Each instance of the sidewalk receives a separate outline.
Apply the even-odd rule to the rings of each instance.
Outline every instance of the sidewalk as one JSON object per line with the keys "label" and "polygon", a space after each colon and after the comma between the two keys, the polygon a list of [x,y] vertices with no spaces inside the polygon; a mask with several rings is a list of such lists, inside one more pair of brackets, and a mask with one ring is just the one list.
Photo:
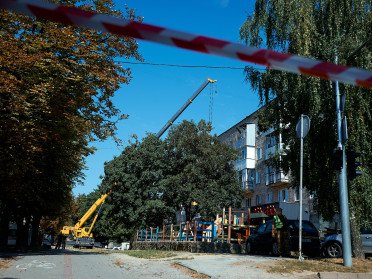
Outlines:
{"label": "sidewalk", "polygon": [[300,273],[284,274],[272,273],[266,272],[266,267],[282,260],[283,259],[275,257],[257,256],[224,254],[192,254],[193,259],[177,260],[178,263],[188,268],[201,274],[207,275],[211,278],[225,278],[238,279],[243,278],[256,279],[270,279],[274,278],[281,279],[292,279],[296,278],[305,279],[372,279],[372,273],[354,273],[332,272],[316,272],[304,271]]}
{"label": "sidewalk", "polygon": [[372,279],[372,273],[350,273],[332,272],[320,272],[318,276],[321,279]]}
{"label": "sidewalk", "polygon": [[207,275],[211,278],[219,278],[238,279],[243,278],[256,279],[273,279],[271,278],[284,279],[300,278],[307,279],[317,279],[316,273],[312,272],[304,272],[300,274],[276,274],[270,273],[265,270],[265,266],[275,261],[279,261],[279,258],[273,257],[256,256],[224,254],[193,254],[193,259],[183,260],[178,261],[180,264],[201,274]]}

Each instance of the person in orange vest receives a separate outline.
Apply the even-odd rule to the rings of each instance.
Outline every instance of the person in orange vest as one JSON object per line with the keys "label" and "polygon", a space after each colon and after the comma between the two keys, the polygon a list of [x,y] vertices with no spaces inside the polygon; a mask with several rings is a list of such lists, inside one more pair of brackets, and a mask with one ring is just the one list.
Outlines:
{"label": "person in orange vest", "polygon": [[276,239],[278,246],[278,255],[281,256],[285,254],[286,252],[286,239],[287,233],[286,235],[287,227],[287,220],[286,216],[282,214],[282,208],[277,208],[279,209],[275,210],[276,214],[275,213],[272,225],[272,236]]}

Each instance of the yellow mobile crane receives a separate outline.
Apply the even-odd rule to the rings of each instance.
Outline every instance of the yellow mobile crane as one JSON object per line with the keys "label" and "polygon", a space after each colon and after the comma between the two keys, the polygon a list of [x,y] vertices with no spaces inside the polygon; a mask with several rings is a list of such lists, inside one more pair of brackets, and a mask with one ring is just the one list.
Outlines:
{"label": "yellow mobile crane", "polygon": [[[98,199],[84,215],[74,226],[64,226],[61,231],[62,235],[67,236],[73,235],[75,242],[74,247],[84,247],[93,248],[94,244],[94,240],[93,235],[91,232],[96,222],[100,212],[101,208],[107,197],[112,193],[112,188],[108,193],[104,194]],[[210,83],[214,83],[217,81],[208,78],[186,102],[172,117],[165,125],[156,135],[159,139],[164,133],[182,113],[194,100],[205,87]],[[99,206],[99,209],[92,222],[90,227],[82,227],[86,222],[92,215],[96,211]]]}
{"label": "yellow mobile crane", "polygon": [[[111,194],[111,190],[102,196],[98,199],[96,201],[83,216],[74,226],[64,226],[62,230],[61,229],[61,234],[65,236],[73,236],[75,242],[73,247],[82,247],[93,248],[94,244],[94,240],[92,232],[93,227],[95,224],[99,215],[101,208],[107,197]],[[83,227],[87,221],[97,209],[99,208],[98,212],[96,213],[90,226],[88,227]]]}

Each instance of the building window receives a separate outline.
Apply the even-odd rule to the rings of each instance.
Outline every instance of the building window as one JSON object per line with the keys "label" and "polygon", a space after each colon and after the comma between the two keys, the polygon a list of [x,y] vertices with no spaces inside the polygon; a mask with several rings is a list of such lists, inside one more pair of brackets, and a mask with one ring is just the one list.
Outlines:
{"label": "building window", "polygon": [[251,198],[247,198],[246,200],[245,198],[245,208],[247,208],[251,207]]}
{"label": "building window", "polygon": [[262,158],[262,149],[261,148],[257,148],[257,152],[256,150],[257,154],[257,160],[263,159]]}
{"label": "building window", "polygon": [[266,169],[266,185],[272,184],[276,182],[275,175],[275,171],[276,171],[274,167],[270,166],[267,166]]}
{"label": "building window", "polygon": [[239,182],[242,186],[243,191],[244,189],[244,170],[242,170],[238,172],[238,176]]}
{"label": "building window", "polygon": [[255,177],[255,170],[253,169],[249,169],[247,170],[248,174],[248,179],[247,183],[248,183],[249,190],[252,190],[253,192]]}
{"label": "building window", "polygon": [[241,159],[246,159],[246,151],[244,147],[241,151]]}
{"label": "building window", "polygon": [[294,197],[295,201],[298,201],[300,198],[299,192],[299,188],[296,188],[295,192],[294,193]]}
{"label": "building window", "polygon": [[283,189],[279,191],[279,201],[286,202],[288,202],[288,189]]}
{"label": "building window", "polygon": [[269,148],[276,146],[277,141],[275,136],[268,136],[266,139],[266,147]]}
{"label": "building window", "polygon": [[256,184],[260,184],[261,183],[261,179],[260,172],[256,172]]}
{"label": "building window", "polygon": [[259,195],[256,195],[256,205],[262,204],[261,203],[261,199]]}
{"label": "building window", "polygon": [[269,192],[267,195],[266,202],[268,203],[272,203],[273,199],[273,195],[272,192]]}

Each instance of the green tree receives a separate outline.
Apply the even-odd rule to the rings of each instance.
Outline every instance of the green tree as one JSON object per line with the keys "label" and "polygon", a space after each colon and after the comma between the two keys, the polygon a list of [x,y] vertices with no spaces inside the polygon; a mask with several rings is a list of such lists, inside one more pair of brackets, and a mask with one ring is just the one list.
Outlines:
{"label": "green tree", "polygon": [[168,169],[166,177],[161,182],[164,191],[164,200],[175,209],[179,210],[181,205],[185,208],[187,221],[191,219],[191,202],[197,202],[199,211],[203,213],[207,213],[207,217],[214,217],[223,207],[236,206],[241,202],[241,192],[235,171],[231,162],[235,160],[237,155],[235,150],[220,142],[215,135],[210,134],[210,126],[201,120],[197,125],[193,122],[184,121],[179,125],[171,128],[165,141],[167,148],[166,157],[168,161]]}
{"label": "green tree", "polygon": [[105,228],[102,227],[108,237],[117,240],[130,239],[138,228],[145,227],[152,227],[161,226],[165,220],[176,222],[175,215],[183,205],[189,218],[192,200],[198,202],[200,211],[205,212],[211,217],[221,211],[223,207],[239,205],[241,198],[241,192],[234,169],[231,163],[236,157],[235,151],[217,140],[217,136],[210,136],[210,128],[203,120],[197,125],[192,122],[185,121],[179,125],[171,128],[167,137],[163,142],[154,135],[148,135],[141,143],[137,140],[126,148],[123,153],[105,166],[105,176],[100,191],[106,191],[114,185],[114,189],[108,201],[108,208],[103,218],[107,218]]}
{"label": "green tree", "polygon": [[[101,140],[115,134],[117,120],[125,118],[113,104],[111,100],[119,86],[128,83],[131,77],[130,69],[124,68],[114,60],[120,57],[141,59],[138,53],[136,41],[128,37],[119,37],[90,30],[68,26],[31,18],[1,10],[0,15],[0,23],[2,27],[0,31],[0,164],[0,246],[6,244],[7,234],[7,226],[9,219],[16,220],[20,228],[27,228],[32,219],[34,229],[38,227],[38,221],[43,216],[56,218],[71,201],[72,184],[81,178],[84,165],[84,157],[95,151],[87,145],[92,140]],[[86,1],[73,1],[67,1],[67,5],[78,5],[85,9],[123,17],[122,12],[114,11],[112,0]],[[26,241],[24,230],[19,229],[19,245]],[[130,19],[135,19],[133,12],[128,10],[125,16]]]}
{"label": "green tree", "polygon": [[122,154],[105,165],[105,175],[101,187],[101,191],[106,191],[113,188],[113,192],[108,200],[108,209],[105,216],[106,222],[104,231],[106,231],[110,239],[119,241],[131,239],[137,229],[143,226],[157,226],[162,225],[163,219],[165,219],[172,213],[172,209],[167,206],[158,196],[163,192],[159,185],[159,181],[163,178],[165,167],[165,147],[163,142],[153,135],[149,135],[141,143],[137,140],[126,147]]}
{"label": "green tree", "polygon": [[[310,77],[306,77],[273,70],[262,72],[250,67],[246,67],[246,79],[258,93],[262,103],[266,105],[259,117],[261,130],[274,126],[282,136],[286,155],[272,163],[291,173],[293,186],[298,185],[299,175],[299,141],[296,137],[294,128],[301,114],[307,114],[311,119],[311,130],[305,141],[304,184],[316,197],[316,208],[323,217],[330,219],[339,209],[338,186],[336,182],[336,173],[333,169],[332,153],[336,146],[335,86],[333,82]],[[365,48],[350,59],[349,55],[371,35],[372,19],[370,0],[339,1],[333,0],[294,1],[290,0],[256,0],[254,14],[249,16],[240,29],[242,39],[249,45],[262,46],[278,51],[286,52],[331,62],[337,61],[341,64],[349,64],[367,69],[372,69],[371,52]],[[365,177],[349,182],[350,204],[354,230],[359,226],[371,222],[372,210],[371,182],[370,170],[372,155],[371,145],[372,127],[372,116],[370,110],[372,103],[372,97],[370,90],[341,84],[340,89],[346,96],[346,107],[345,111],[348,121],[349,139],[346,146],[352,146],[357,150],[363,152],[362,158],[365,165]]]}

